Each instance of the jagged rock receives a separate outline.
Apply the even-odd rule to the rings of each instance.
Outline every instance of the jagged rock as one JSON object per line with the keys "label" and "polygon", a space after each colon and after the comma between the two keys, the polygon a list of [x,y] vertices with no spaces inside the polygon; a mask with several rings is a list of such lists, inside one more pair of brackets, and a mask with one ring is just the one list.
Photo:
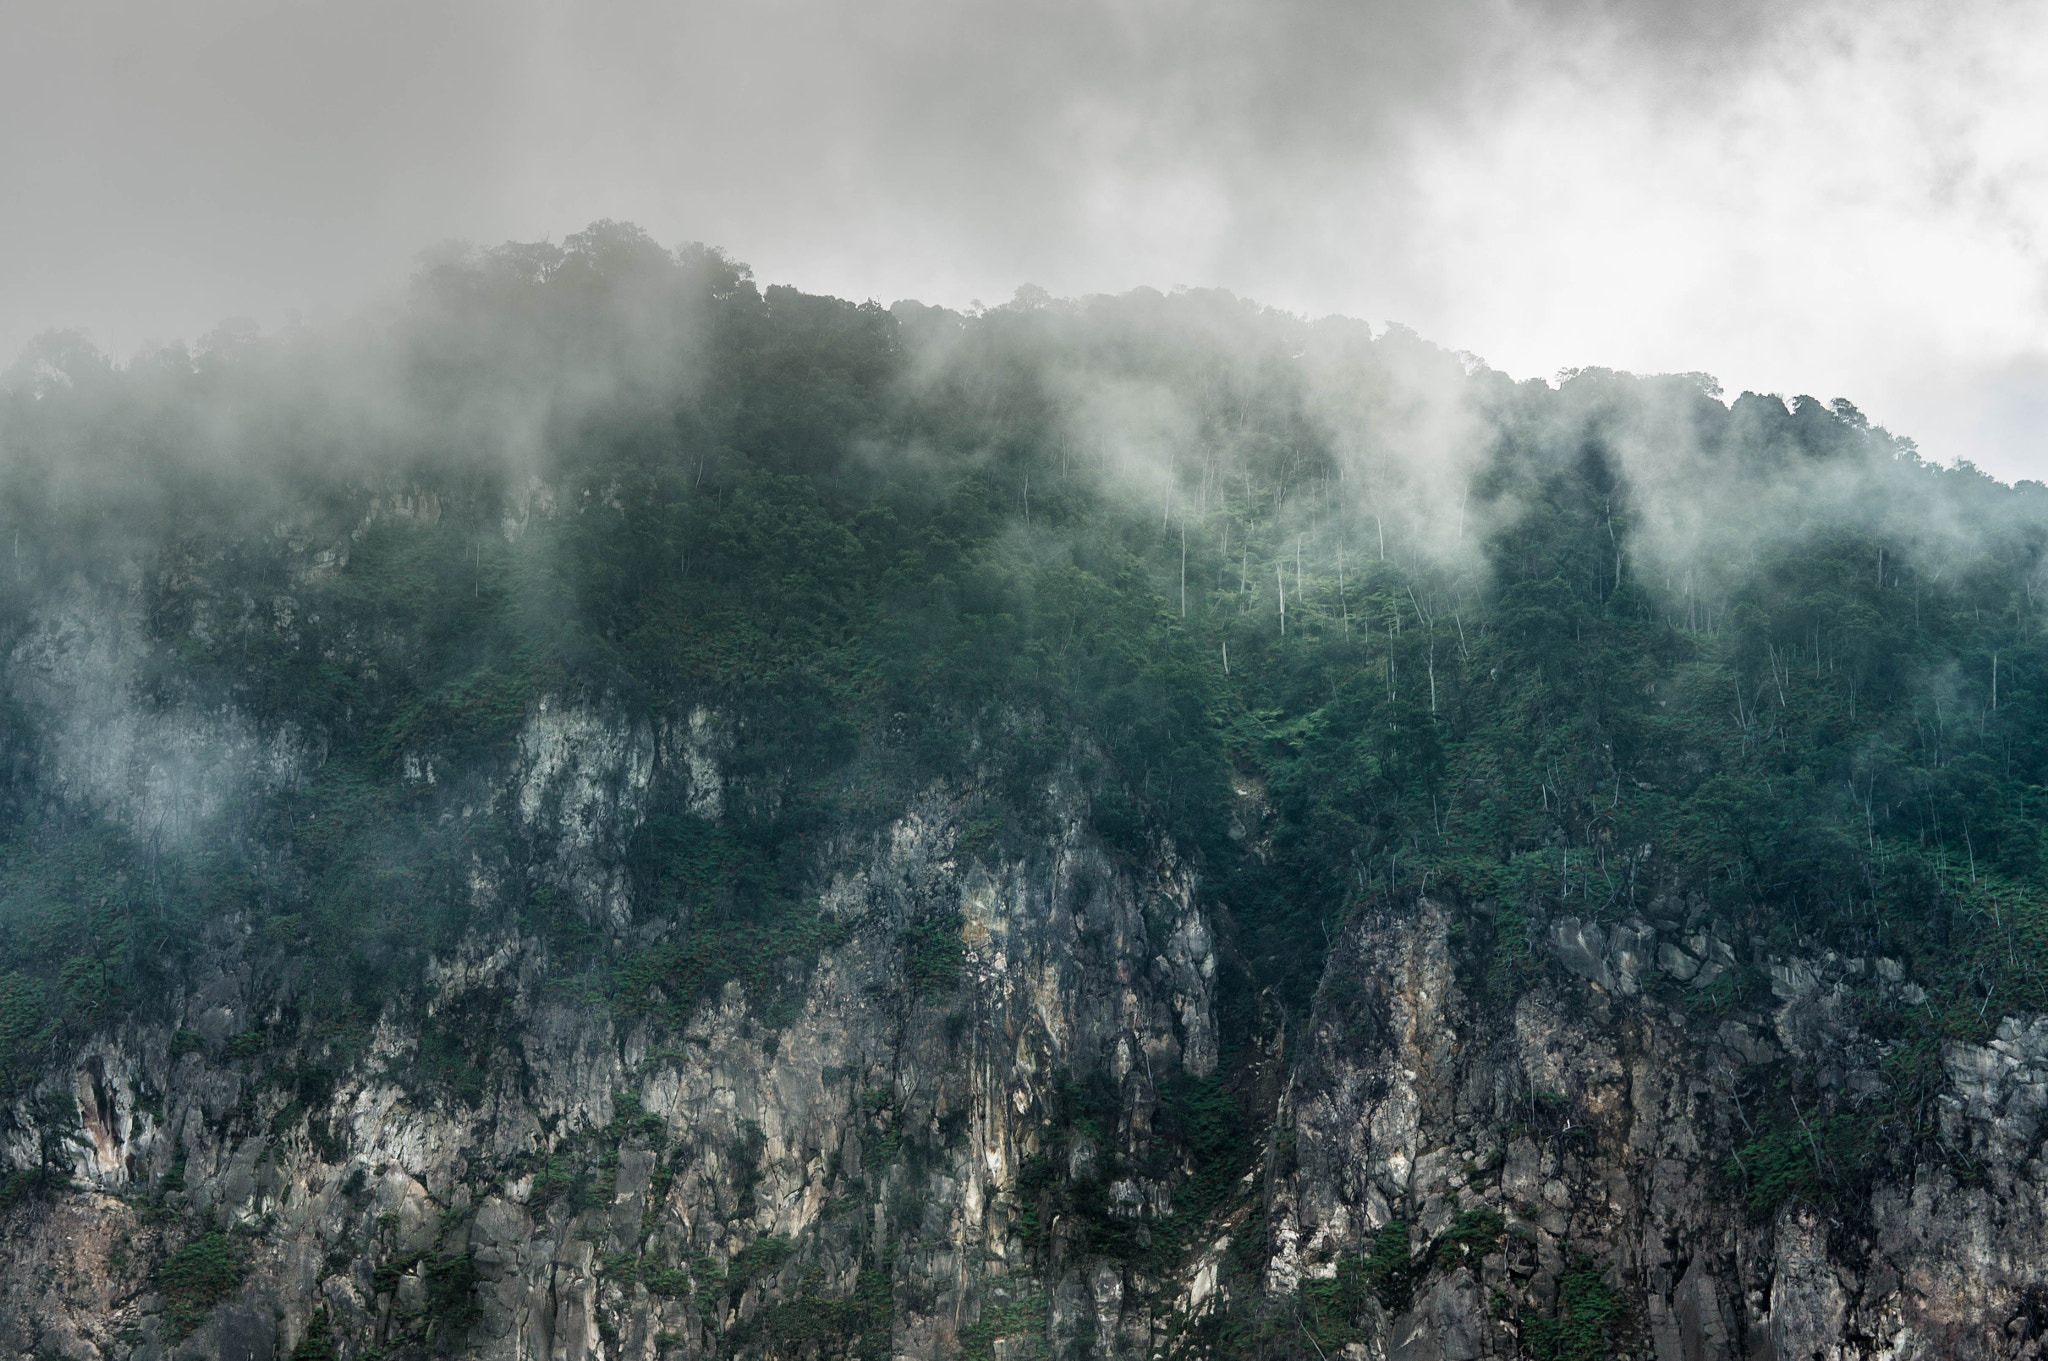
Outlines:
{"label": "jagged rock", "polygon": [[1606,958],[1607,934],[1598,924],[1582,922],[1577,917],[1564,917],[1552,924],[1552,947],[1558,962],[1572,972],[1610,991],[1615,989],[1615,978]]}
{"label": "jagged rock", "polygon": [[[1062,1082],[1096,1070],[1110,1075],[1126,1114],[1108,1138],[1144,1139],[1161,1080],[1216,1067],[1215,951],[1187,869],[1165,854],[1133,873],[1094,842],[1071,778],[1051,791],[1048,825],[1065,830],[1034,855],[991,863],[954,856],[965,803],[957,790],[933,787],[884,828],[874,854],[832,884],[824,905],[853,928],[809,968],[788,1021],[769,1033],[736,983],[698,1009],[679,1036],[621,1029],[611,1009],[545,990],[542,942],[517,935],[476,933],[432,967],[420,1015],[386,1014],[361,1062],[337,1076],[324,1106],[290,1110],[291,1092],[216,1056],[246,1025],[252,977],[229,950],[181,1001],[177,1023],[208,1047],[170,1059],[171,1027],[116,1031],[54,1071],[46,1084],[75,1095],[81,1119],[66,1145],[79,1192],[48,1207],[17,1207],[0,1255],[20,1269],[0,1297],[1,1339],[63,1352],[66,1337],[101,1336],[121,1307],[113,1247],[133,1216],[99,1191],[158,1188],[175,1167],[184,1184],[168,1198],[204,1225],[253,1234],[242,1282],[195,1337],[216,1354],[283,1355],[320,1311],[341,1338],[398,1338],[436,1308],[437,1263],[464,1259],[475,1272],[466,1355],[574,1360],[617,1354],[613,1338],[638,1338],[642,1356],[692,1356],[802,1292],[798,1263],[844,1298],[858,1286],[863,1231],[898,1240],[896,1298],[895,1354],[939,1358],[989,1282],[1028,1283],[1014,1188]],[[687,735],[662,737],[613,714],[550,703],[538,707],[519,743],[524,761],[500,793],[572,904],[606,929],[628,930],[634,918],[620,859],[656,762],[681,761],[700,816],[718,812],[717,719],[693,712]],[[1108,1353],[1142,1351],[1181,1282],[1135,1285],[1105,1258],[1059,1277],[1050,1314],[1028,1328]],[[409,1076],[423,1029],[435,1016],[485,996],[500,998],[497,1062],[474,1106],[441,1098]],[[905,1012],[899,925],[937,902],[961,924],[964,969],[946,1008]],[[719,1281],[751,1248],[790,1243],[788,1263],[740,1288]],[[9,1162],[29,1166],[43,1138],[26,1103],[4,1137]],[[1132,1216],[1171,1214],[1173,1182],[1133,1179]],[[633,1094],[653,1127],[608,1134],[619,1093]],[[912,1135],[939,1158],[913,1179],[891,1150]],[[659,1290],[610,1284],[636,1259],[663,1264]],[[1106,1151],[1084,1141],[1070,1151],[1069,1172],[1089,1179]],[[861,1228],[844,1210],[869,1199],[873,1222]],[[62,1272],[31,1267],[64,1252]]]}
{"label": "jagged rock", "polygon": [[[462,1263],[461,1351],[476,1358],[719,1357],[807,1302],[860,1299],[876,1243],[888,1243],[891,1354],[942,1359],[1001,1301],[1030,1301],[985,1354],[1147,1357],[1227,1310],[1276,1308],[1356,1264],[1398,1222],[1413,1236],[1402,1310],[1371,1304],[1345,1356],[1462,1361],[1516,1354],[1518,1332],[1597,1280],[1628,1305],[1620,1344],[1664,1360],[2032,1355],[2048,1250],[2048,1174],[2035,1152],[2048,1116],[2048,1018],[2008,1018],[1987,1042],[1944,1048],[1941,1136],[1969,1169],[1926,1160],[1877,1183],[1853,1232],[1796,1203],[1757,1223],[1721,1169],[1747,1139],[1744,1076],[1794,1056],[1843,1100],[1868,1100],[1884,1083],[1882,1047],[1858,1028],[1854,986],[1906,1007],[1919,993],[1894,961],[1826,956],[1763,960],[1775,1006],[1689,1017],[1663,1000],[1736,969],[1740,955],[1716,927],[1676,940],[1648,920],[1548,922],[1551,973],[1507,1004],[1472,991],[1456,940],[1464,905],[1436,897],[1373,904],[1334,944],[1315,1006],[1292,1043],[1271,1023],[1269,1160],[1215,1210],[1166,1279],[1147,1278],[1059,1223],[1024,1242],[1026,1168],[1054,1166],[1141,1234],[1172,1220],[1184,1170],[1146,1160],[1168,1079],[1217,1072],[1217,935],[1188,868],[1162,847],[1133,862],[1095,839],[1072,768],[1043,791],[1038,844],[1003,856],[961,854],[967,798],[938,784],[910,798],[830,881],[819,907],[846,930],[793,980],[774,1028],[734,982],[669,1028],[547,987],[546,942],[513,928],[478,929],[430,966],[417,1010],[382,1016],[364,1051],[304,1101],[279,1070],[228,1056],[262,1007],[240,937],[224,933],[158,1022],[125,1021],[59,1060],[0,1130],[0,1157],[23,1170],[59,1147],[72,1190],[15,1205],[0,1239],[0,1346],[18,1355],[166,1357],[167,1306],[150,1275],[171,1250],[211,1230],[242,1246],[238,1280],[177,1355],[284,1356],[320,1318],[352,1359],[364,1345],[415,1346]],[[678,770],[694,816],[718,817],[727,796],[722,719],[706,707],[669,732],[603,710],[550,703],[532,714],[497,796],[575,912],[610,933],[641,929],[621,859],[658,771]],[[429,1025],[485,998],[496,1007],[490,1071],[461,1099],[420,1084],[414,1069]],[[960,969],[951,994],[913,1003],[900,931],[935,914],[959,923]],[[1114,1115],[1061,1147],[1044,1140],[1067,1084],[1092,1073],[1108,1084]],[[498,889],[481,873],[468,889],[486,907]]]}
{"label": "jagged rock", "polygon": [[[1670,1361],[1762,1356],[1839,1358],[2033,1355],[2031,1311],[2048,1281],[2048,1174],[2031,1152],[2048,1118],[2048,1019],[2005,1021],[1987,1045],[1948,1045],[1943,1122],[1949,1144],[1980,1160],[1982,1181],[1964,1187],[1937,1161],[1875,1188],[1864,1227],[1852,1234],[1795,1199],[1769,1224],[1753,1221],[1719,1166],[1745,1139],[1738,1084],[1744,1071],[1777,1062],[1793,1044],[1847,1082],[1877,1057],[1839,1000],[1856,962],[1832,956],[1774,963],[1775,1018],[1734,1015],[1709,1028],[1674,1023],[1646,994],[1630,1005],[1593,1006],[1616,971],[1612,932],[1571,918],[1550,926],[1558,982],[1523,995],[1508,1025],[1460,987],[1450,962],[1453,909],[1429,899],[1368,914],[1332,953],[1316,1023],[1278,1118],[1297,1132],[1297,1165],[1270,1188],[1273,1257],[1265,1288],[1282,1298],[1302,1290],[1315,1262],[1370,1250],[1379,1227],[1399,1219],[1412,1225],[1420,1262],[1429,1262],[1449,1225],[1435,1182],[1421,1174],[1468,1147],[1500,1149],[1490,1173],[1466,1180],[1457,1202],[1502,1215],[1502,1250],[1483,1267],[1500,1306],[1481,1307],[1468,1270],[1424,1271],[1412,1305],[1387,1333],[1384,1356],[1516,1356],[1513,1316],[1544,1317],[1560,1303],[1569,1273],[1592,1269],[1632,1310],[1621,1344]],[[1333,988],[1334,979],[1371,979],[1366,988]]]}
{"label": "jagged rock", "polygon": [[1470,1274],[1461,1270],[1433,1284],[1426,1295],[1410,1312],[1393,1320],[1387,1334],[1386,1361],[1476,1361],[1482,1354],[1482,1336],[1488,1328],[1482,1293]]}
{"label": "jagged rock", "polygon": [[1702,962],[1673,944],[1665,943],[1659,947],[1658,960],[1660,969],[1681,981],[1690,981],[1699,973]]}

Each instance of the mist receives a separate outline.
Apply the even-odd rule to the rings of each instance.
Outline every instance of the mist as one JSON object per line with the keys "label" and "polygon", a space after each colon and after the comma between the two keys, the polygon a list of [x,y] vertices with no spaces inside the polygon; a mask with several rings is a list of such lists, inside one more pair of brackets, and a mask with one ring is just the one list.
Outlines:
{"label": "mist", "polygon": [[19,1355],[868,1357],[1836,1354],[2039,1350],[2038,1082],[2048,1067],[2048,314],[2039,247],[2048,19],[2037,7],[1469,0],[1440,5],[1063,0],[1047,5],[270,4],[121,2],[13,14],[0,72],[0,1069],[0,1340]]}
{"label": "mist", "polygon": [[814,292],[954,306],[1001,302],[1027,279],[1059,295],[1213,285],[1298,313],[1396,321],[1521,379],[1581,366],[1715,373],[1729,390],[1844,395],[1945,462],[1966,457],[2011,478],[2041,471],[2036,431],[2048,358],[2040,253],[2041,16],[2023,5],[1613,6],[1480,0],[1443,7],[1100,5],[838,8],[798,2],[725,11],[640,5],[260,7],[214,1],[171,11],[127,4],[46,7],[17,16],[1,82],[9,192],[0,231],[17,266],[0,281],[0,352],[52,327],[78,328],[116,356],[250,316],[268,330],[386,300],[420,248],[437,240],[555,239],[600,216],[640,222],[658,241],[716,241],[772,277]]}
{"label": "mist", "polygon": [[[37,503],[79,518],[56,560],[105,565],[159,553],[188,513],[213,533],[277,534],[271,522],[305,522],[293,535],[345,561],[349,519],[421,498],[465,501],[472,521],[524,524],[536,497],[563,504],[611,458],[655,459],[692,484],[748,435],[736,366],[752,353],[824,387],[815,447],[776,456],[845,496],[934,478],[928,497],[971,475],[998,489],[1020,530],[1059,541],[1057,522],[1031,521],[1031,477],[1043,498],[1077,487],[1115,513],[1193,537],[1215,583],[1235,576],[1234,609],[1278,609],[1251,564],[1289,558],[1297,583],[1341,575],[1343,561],[1393,563],[1486,593],[1500,569],[1494,539],[1541,508],[1543,477],[1588,475],[1602,485],[1615,559],[1601,594],[1641,571],[1686,595],[1731,589],[1751,562],[1817,525],[1845,525],[1973,558],[2027,497],[1991,509],[1962,487],[1987,479],[1967,469],[1941,480],[1914,440],[1891,433],[1848,399],[1728,393],[1711,374],[1632,375],[1591,367],[1523,381],[1400,326],[1304,316],[1215,289],[1060,296],[1027,284],[1008,303],[959,311],[906,301],[886,311],[755,280],[750,266],[699,242],[668,250],[635,225],[605,221],[552,242],[436,247],[384,305],[266,335],[244,323],[118,360],[75,333],[46,333],[5,374],[0,460],[22,517]],[[845,327],[847,344],[874,347],[850,375],[882,404],[846,426],[808,353]]]}
{"label": "mist", "polygon": [[[476,1128],[518,1084],[512,1001],[449,1004],[448,986],[530,995],[662,1057],[744,1052],[874,1118],[877,1103],[830,1046],[866,1025],[881,1074],[924,1025],[931,1072],[968,1071],[957,1044],[1012,1055],[1013,981],[1102,962],[1100,1058],[1165,1115],[1191,1073],[1226,1111],[1225,1062],[1280,1077],[1287,1029],[1356,1030],[1358,962],[1360,925],[1458,908],[1481,952],[1441,976],[1486,998],[1472,1034],[1528,1016],[1557,980],[1616,982],[1587,1013],[1712,1037],[1776,995],[1784,958],[1884,960],[1929,1048],[2007,1032],[1991,996],[2048,1008],[2036,952],[2048,763],[2048,487],[1935,463],[1847,399],[1737,392],[1700,371],[1639,375],[1595,366],[1521,379],[1402,325],[1295,312],[1218,288],[1062,293],[1027,284],[996,306],[882,305],[800,290],[716,247],[602,219],[562,239],[434,248],[380,303],[271,330],[238,323],[121,356],[49,331],[0,377],[0,1063],[15,1209],[73,1193],[57,1162],[65,1109],[104,1108],[90,1071],[50,1058],[127,1016],[170,1078],[275,1075],[247,1138],[337,1171],[360,1127],[311,1110],[360,1080],[458,1130]],[[484,1194],[649,1128],[629,1092],[588,1108],[599,1142],[535,1120],[501,1153],[476,1140]],[[1803,1170],[1809,1118],[1936,1133],[1923,1086],[1873,1078],[1882,1105],[1754,1112],[1734,1148],[1783,1147]],[[363,1337],[481,1330],[489,1260],[447,1250],[438,1314],[319,1314]],[[338,1210],[324,1271],[374,1283],[401,1243],[367,1233],[385,1205],[323,1171]],[[1235,1003],[1173,1004],[1186,1038],[1132,1054],[1129,1001],[1140,980],[1214,975]],[[878,1339],[901,1328],[878,1266],[847,1308],[810,1274],[784,1316]],[[1271,1135],[1238,1140],[1224,1123],[1191,1164],[1251,1222]],[[603,1296],[677,1318],[693,1278],[767,1290],[772,1276],[672,1257],[661,1290]],[[1152,1260],[1213,1260],[1217,1218],[1189,1213],[1184,1179]],[[1259,1265],[1241,1270],[1243,1315],[1325,1348]],[[217,1230],[228,1271],[172,1325],[298,1327],[275,1309],[207,1315],[242,1279]],[[737,1170],[770,1156],[760,1124],[673,1121]],[[1586,940],[1658,938],[1675,944],[1626,991]],[[209,1164],[161,1142],[148,1175],[170,1216]],[[1174,976],[1107,942],[1169,931],[1205,952]],[[1808,1185],[1861,1199],[1879,1151],[1847,1148]],[[768,1237],[778,1255],[891,1213],[881,1202]],[[1006,1282],[1049,1240],[1032,1228],[1003,1249]],[[1056,925],[1069,965],[1011,951]],[[709,1015],[744,1023],[729,1042],[692,1043]],[[1010,1078],[984,1109],[1032,1117]],[[1515,1326],[1558,1318],[1532,1286]],[[236,972],[252,1002],[191,985]],[[1126,924],[1084,929],[1122,898]],[[1279,1082],[1244,1087],[1271,1112]]]}

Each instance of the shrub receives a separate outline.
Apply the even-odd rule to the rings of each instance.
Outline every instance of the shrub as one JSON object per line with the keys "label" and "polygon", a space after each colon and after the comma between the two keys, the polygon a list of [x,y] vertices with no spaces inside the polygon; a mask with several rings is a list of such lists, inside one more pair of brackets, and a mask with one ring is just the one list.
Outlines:
{"label": "shrub", "polygon": [[184,1246],[170,1256],[157,1273],[157,1284],[165,1299],[165,1316],[173,1340],[183,1339],[202,1324],[215,1306],[234,1290],[246,1269],[246,1260],[236,1245],[225,1235],[214,1231]]}
{"label": "shrub", "polygon": [[316,1309],[309,1322],[306,1331],[290,1354],[289,1361],[339,1361],[339,1353],[332,1335],[330,1322],[326,1309]]}
{"label": "shrub", "polygon": [[1736,1151],[1721,1167],[1725,1176],[1743,1187],[1747,1208],[1757,1218],[1769,1218],[1789,1199],[1827,1202],[1854,1190],[1875,1154],[1875,1120],[1867,1115],[1844,1114],[1801,1119],[1795,1114],[1791,1124],[1770,1131]]}
{"label": "shrub", "polygon": [[476,1298],[477,1274],[473,1257],[465,1254],[431,1263],[427,1271],[427,1315],[436,1325],[436,1334],[448,1340],[465,1334],[482,1315]]}
{"label": "shrub", "polygon": [[1505,1221],[1499,1212],[1491,1207],[1479,1206],[1461,1212],[1436,1244],[1435,1257],[1441,1267],[1448,1269],[1464,1264],[1472,1264],[1499,1245],[1505,1231]]}
{"label": "shrub", "polygon": [[1613,1330],[1628,1314],[1624,1299],[1605,1284],[1599,1266],[1586,1256],[1573,1261],[1559,1282],[1557,1307],[1549,1318],[1527,1311],[1516,1316],[1524,1350],[1537,1361],[1597,1361],[1608,1354]]}
{"label": "shrub", "polygon": [[906,974],[914,993],[921,998],[949,994],[957,985],[965,962],[965,950],[957,932],[941,925],[924,924],[911,927],[900,933],[899,941],[906,953]]}

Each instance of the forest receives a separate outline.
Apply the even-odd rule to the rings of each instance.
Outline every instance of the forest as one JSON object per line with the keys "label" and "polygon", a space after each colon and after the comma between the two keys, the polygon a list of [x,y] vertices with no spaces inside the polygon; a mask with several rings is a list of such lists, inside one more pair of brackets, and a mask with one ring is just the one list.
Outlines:
{"label": "forest", "polygon": [[[1325,955],[1359,911],[1431,896],[1463,904],[1460,986],[1502,1015],[1549,969],[1548,922],[1616,923],[1678,898],[1741,926],[1747,947],[1673,995],[1695,1017],[1770,1004],[1770,958],[1832,951],[1899,961],[1922,997],[1907,1013],[1870,1006],[1889,1090],[1854,1113],[1792,1081],[1765,1095],[1726,1175],[1760,1215],[1792,1196],[1826,1202],[1932,1140],[1942,1044],[1983,1041],[2004,1014],[2048,1010],[2047,488],[1932,461],[1842,399],[1723,393],[1710,377],[1581,370],[1521,383],[1400,327],[1302,318],[1204,289],[1056,299],[1033,287],[982,311],[844,301],[766,285],[716,248],[664,249],[632,226],[601,222],[559,243],[437,254],[387,312],[265,336],[238,326],[115,362],[73,335],[38,340],[0,383],[0,657],[47,645],[49,618],[115,600],[140,662],[92,714],[25,680],[0,689],[0,1088],[17,1100],[57,1054],[115,1016],[150,1013],[225,932],[278,984],[284,1020],[246,1046],[287,1051],[310,1086],[369,1049],[379,1017],[417,993],[430,961],[481,928],[545,937],[551,989],[629,1015],[687,1012],[734,979],[771,1026],[792,977],[849,929],[819,906],[827,865],[917,789],[996,767],[1013,785],[973,826],[977,854],[1028,854],[1038,787],[1081,745],[1093,832],[1118,854],[1177,856],[1220,927],[1220,1077],[1176,1106],[1192,1148],[1223,1147],[1265,1118],[1235,1100],[1264,1006],[1306,1018],[1326,988]],[[673,726],[708,704],[737,732],[722,817],[658,779],[624,858],[636,914],[673,925],[655,942],[588,920],[519,866],[512,810],[486,796],[535,706],[572,697]],[[57,780],[52,744],[118,739],[120,716],[154,709],[232,715],[236,740],[300,752],[307,775],[202,808],[208,730],[152,768],[164,791],[149,825]],[[961,966],[956,926],[940,920],[904,930],[911,977],[942,992]],[[474,1093],[487,1076],[457,1035],[419,1051],[422,1080]],[[488,871],[510,887],[480,910],[471,882]]]}

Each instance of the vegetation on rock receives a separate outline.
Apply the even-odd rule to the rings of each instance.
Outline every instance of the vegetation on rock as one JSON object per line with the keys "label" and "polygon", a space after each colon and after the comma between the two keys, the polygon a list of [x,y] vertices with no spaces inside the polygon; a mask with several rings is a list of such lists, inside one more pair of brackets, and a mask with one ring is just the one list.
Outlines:
{"label": "vegetation on rock", "polygon": [[[765,290],[717,250],[662,251],[633,228],[603,222],[557,246],[512,245],[431,266],[384,329],[316,331],[113,363],[72,337],[46,337],[8,375],[0,402],[0,1089],[25,1093],[56,1049],[123,1015],[177,1027],[169,1056],[235,1063],[301,1093],[301,1113],[465,936],[485,930],[545,940],[553,993],[675,1029],[732,985],[771,1032],[789,1024],[806,969],[850,932],[821,902],[833,875],[916,790],[986,770],[1001,782],[952,850],[976,874],[1028,856],[1054,775],[1074,771],[1092,833],[1111,854],[1189,864],[1222,928],[1222,1070],[1160,1077],[1155,1168],[1118,1164],[1118,1095],[1071,1074],[1016,1185],[1018,1235],[1034,1253],[1089,1250],[1160,1271],[1183,1260],[1265,1154],[1252,1076],[1262,1006],[1296,1019],[1350,1005],[1328,950],[1360,909],[1434,894],[1460,904],[1461,984],[1500,1015],[1558,970],[1547,931],[1660,913],[1699,948],[1646,985],[1703,1021],[1769,1006],[1779,960],[1828,950],[1874,962],[1850,1002],[1887,1055],[1888,1090],[1851,1100],[1780,1059],[1755,1065],[1744,1141],[1715,1160],[1758,1217],[1793,1199],[1848,1204],[1872,1169],[1931,1140],[1940,1046],[2048,1005],[2047,488],[1934,465],[1843,401],[1720,394],[1697,375],[1644,378],[1593,370],[1522,384],[1396,329],[1294,318],[1203,290],[1015,303],[969,315]],[[631,919],[608,920],[565,888],[544,822],[503,791],[534,715],[573,703],[604,708],[663,749],[617,856]],[[1305,1290],[1293,1331],[1334,1348],[1376,1307],[1404,1308],[1420,1271],[1476,1264],[1504,1233],[1491,1211],[1468,1211],[1412,1263],[1405,1220]],[[501,1032],[490,1003],[425,1023],[410,1080],[465,1109],[485,1102]],[[230,933],[247,952],[266,999],[237,1034],[199,1034],[151,1009]],[[877,1259],[844,1298],[783,1297],[749,1326],[881,1354],[893,1305]],[[1515,1315],[1531,1356],[1596,1356],[1624,1317],[1595,1264],[1572,1266],[1551,1315]],[[951,907],[893,927],[911,1002],[946,1006],[969,958]],[[232,1241],[214,1232],[177,1251],[158,1273],[173,1331],[193,1328],[242,1270]],[[91,782],[88,747],[170,731],[142,798]],[[533,1166],[532,1206],[601,1204],[595,1172],[559,1153]],[[429,1309],[451,1329],[469,1324],[474,1267],[461,1255],[427,1262]],[[1108,1197],[1126,1172],[1175,1181],[1174,1216],[1145,1224]],[[961,1332],[965,1355],[983,1354],[1041,1304],[1023,1292]],[[721,1290],[781,1271],[791,1245],[763,1236],[732,1257]],[[673,751],[720,743],[715,801]],[[651,1290],[682,1295],[702,1273],[638,1266]],[[129,638],[92,640],[86,618],[105,603]],[[0,1182],[9,1203],[44,1186],[41,1167]]]}

